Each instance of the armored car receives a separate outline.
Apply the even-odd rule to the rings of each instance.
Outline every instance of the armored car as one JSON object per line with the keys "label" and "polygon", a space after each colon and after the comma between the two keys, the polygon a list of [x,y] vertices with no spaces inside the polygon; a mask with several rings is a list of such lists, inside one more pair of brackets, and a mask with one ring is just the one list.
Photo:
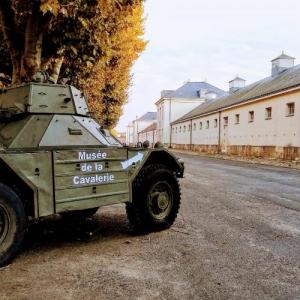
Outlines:
{"label": "armored car", "polygon": [[72,86],[41,83],[32,83],[6,89],[0,91],[0,267],[9,262],[20,249],[29,221],[56,214],[77,218],[91,216],[100,207],[124,202],[129,220],[134,230],[140,233],[167,229],[174,222],[180,206],[180,187],[177,179],[183,176],[184,167],[182,162],[164,148],[128,147],[123,145],[94,119],[81,92]]}

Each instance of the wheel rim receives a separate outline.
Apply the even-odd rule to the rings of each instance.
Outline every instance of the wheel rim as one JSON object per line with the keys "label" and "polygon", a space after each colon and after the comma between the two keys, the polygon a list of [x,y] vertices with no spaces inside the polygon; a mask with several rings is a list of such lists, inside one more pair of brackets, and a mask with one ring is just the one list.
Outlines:
{"label": "wheel rim", "polygon": [[7,235],[9,228],[9,216],[7,211],[5,207],[0,204],[0,246],[5,239]]}
{"label": "wheel rim", "polygon": [[171,187],[168,183],[164,181],[160,181],[160,182],[155,183],[151,188],[148,195],[148,201],[147,201],[150,214],[156,219],[163,219],[167,217],[170,213],[172,209],[173,201],[173,193]]}

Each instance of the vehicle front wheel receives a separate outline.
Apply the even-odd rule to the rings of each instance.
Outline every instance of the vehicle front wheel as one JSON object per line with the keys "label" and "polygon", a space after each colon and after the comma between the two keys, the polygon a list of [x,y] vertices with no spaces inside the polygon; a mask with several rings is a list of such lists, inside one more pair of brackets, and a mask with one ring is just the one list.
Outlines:
{"label": "vehicle front wheel", "polygon": [[166,166],[159,164],[152,164],[143,168],[133,183],[133,202],[125,204],[128,218],[134,230],[139,233],[144,233],[163,230],[169,228],[174,222],[177,216],[180,206],[181,195],[180,188],[177,178]]}
{"label": "vehicle front wheel", "polygon": [[16,254],[20,248],[23,241],[24,236],[26,229],[26,224],[27,220],[25,210],[22,202],[16,193],[10,188],[4,184],[0,183],[0,267],[2,267],[8,263]]}

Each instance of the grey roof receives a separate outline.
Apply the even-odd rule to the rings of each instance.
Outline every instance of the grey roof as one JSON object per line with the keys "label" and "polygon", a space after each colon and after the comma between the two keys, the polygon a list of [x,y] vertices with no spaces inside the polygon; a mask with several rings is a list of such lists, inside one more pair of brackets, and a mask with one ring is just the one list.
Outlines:
{"label": "grey roof", "polygon": [[178,123],[187,120],[203,115],[218,111],[227,107],[234,105],[239,104],[259,98],[265,96],[267,96],[290,89],[296,87],[300,87],[300,64],[294,67],[283,72],[279,75],[275,77],[268,77],[252,84],[234,93],[229,95],[207,103],[200,105],[182,117],[173,122],[172,124]]}
{"label": "grey roof", "polygon": [[175,91],[173,90],[165,90],[161,91],[161,97],[164,98],[172,97],[172,96]]}
{"label": "grey roof", "polygon": [[286,55],[283,51],[282,54],[274,59],[273,58],[272,62],[279,59],[294,59],[296,58]]}
{"label": "grey roof", "polygon": [[139,119],[138,117],[138,121],[153,121],[157,119],[157,113],[155,112],[148,112],[142,116]]}
{"label": "grey roof", "polygon": [[226,95],[228,93],[206,82],[188,82],[176,90],[170,91],[171,90],[163,91],[162,91],[161,95],[163,99],[165,97],[170,98],[199,98],[198,92],[201,90],[207,90],[207,92],[209,92],[217,94],[217,97],[221,97]]}
{"label": "grey roof", "polygon": [[154,122],[152,124],[147,127],[143,130],[138,133],[144,133],[157,130],[157,124],[158,123]]}
{"label": "grey roof", "polygon": [[243,81],[247,81],[246,80],[238,76],[235,77],[235,78],[230,81],[229,82],[229,83],[237,80]]}

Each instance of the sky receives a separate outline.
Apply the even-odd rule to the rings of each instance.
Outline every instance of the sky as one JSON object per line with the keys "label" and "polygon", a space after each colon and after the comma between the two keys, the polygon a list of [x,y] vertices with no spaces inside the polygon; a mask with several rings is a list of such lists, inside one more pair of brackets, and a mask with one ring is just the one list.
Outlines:
{"label": "sky", "polygon": [[296,64],[300,63],[300,0],[286,0],[282,1],[274,0],[212,0],[208,1],[194,0],[146,0],[145,5],[145,39],[149,41],[148,45],[132,69],[133,79],[128,102],[124,107],[124,111],[117,127],[117,131],[126,131],[127,124],[138,116],[139,117],[148,111],[156,111],[155,103],[160,97],[161,90],[178,89],[185,81],[206,81],[224,90],[228,90],[228,82],[237,75],[243,77],[249,84],[265,77],[270,76],[271,66],[270,60],[278,56],[284,50],[286,54],[296,57]]}

